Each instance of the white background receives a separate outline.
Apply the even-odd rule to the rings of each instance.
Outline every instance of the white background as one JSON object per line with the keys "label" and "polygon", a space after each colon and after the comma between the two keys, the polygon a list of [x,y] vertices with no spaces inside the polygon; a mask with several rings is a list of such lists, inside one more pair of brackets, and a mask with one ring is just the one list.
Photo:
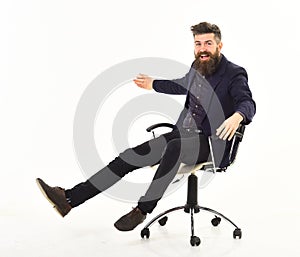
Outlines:
{"label": "white background", "polygon": [[[0,115],[1,119],[0,138],[1,173],[0,200],[0,256],[74,256],[115,256],[119,255],[144,256],[299,256],[298,242],[300,225],[298,152],[299,148],[298,66],[300,37],[299,30],[300,20],[295,1],[261,1],[253,3],[249,1],[203,1],[199,0],[173,1],[166,0],[139,1],[133,0],[89,1],[40,1],[2,0],[0,4]],[[249,75],[249,84],[257,104],[257,114],[247,130],[236,164],[225,174],[221,174],[206,188],[200,191],[199,203],[223,212],[243,227],[243,240],[232,240],[231,227],[224,222],[217,228],[210,228],[210,216],[196,217],[196,232],[203,239],[200,247],[192,248],[189,244],[189,217],[184,214],[174,214],[173,224],[162,228],[154,227],[149,241],[141,240],[139,235],[140,227],[133,232],[123,233],[116,231],[113,226],[114,221],[129,210],[135,204],[116,201],[105,196],[99,196],[71,212],[65,219],[61,219],[44,199],[35,184],[35,177],[42,177],[51,185],[57,185],[68,188],[85,179],[77,162],[73,147],[73,120],[78,101],[89,83],[104,70],[120,62],[141,57],[164,57],[190,65],[193,59],[193,44],[190,26],[202,21],[208,21],[219,25],[223,33],[224,53],[228,59],[246,68]],[[162,200],[150,218],[167,208],[183,204],[185,200],[185,186],[174,194]],[[134,94],[144,93],[135,88],[132,84]],[[108,140],[105,144],[108,150],[112,147]]]}

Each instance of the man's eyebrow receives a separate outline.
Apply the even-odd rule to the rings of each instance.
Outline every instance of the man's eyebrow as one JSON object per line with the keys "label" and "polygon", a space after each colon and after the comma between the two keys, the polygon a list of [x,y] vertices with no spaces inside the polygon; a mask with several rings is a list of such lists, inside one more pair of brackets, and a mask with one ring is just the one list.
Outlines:
{"label": "man's eyebrow", "polygon": [[[205,43],[212,42],[214,41],[211,40],[208,40],[204,41]],[[195,41],[193,42],[195,43],[201,43],[201,41],[197,40]]]}

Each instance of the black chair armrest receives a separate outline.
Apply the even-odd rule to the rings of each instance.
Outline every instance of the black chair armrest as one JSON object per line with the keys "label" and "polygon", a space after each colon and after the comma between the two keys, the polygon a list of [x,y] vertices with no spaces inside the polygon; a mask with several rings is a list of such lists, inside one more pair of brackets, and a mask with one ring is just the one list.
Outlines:
{"label": "black chair armrest", "polygon": [[243,138],[245,130],[246,125],[241,124],[238,128],[235,133],[235,138],[236,136],[239,140],[239,142],[241,142]]}
{"label": "black chair armrest", "polygon": [[176,128],[176,126],[172,124],[168,123],[159,123],[155,124],[151,126],[146,129],[147,132],[150,132],[155,129],[161,127],[167,127],[172,129]]}
{"label": "black chair armrest", "polygon": [[244,134],[246,125],[242,124],[241,124],[235,133],[231,147],[230,151],[229,160],[229,164],[233,163],[236,157],[240,142],[242,141]]}

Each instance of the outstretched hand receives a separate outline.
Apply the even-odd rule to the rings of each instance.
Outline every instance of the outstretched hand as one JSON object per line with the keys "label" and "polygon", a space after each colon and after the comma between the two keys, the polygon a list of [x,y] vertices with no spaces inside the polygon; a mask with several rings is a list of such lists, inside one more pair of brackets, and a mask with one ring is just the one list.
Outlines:
{"label": "outstretched hand", "polygon": [[240,113],[236,112],[222,123],[222,125],[216,130],[216,134],[219,138],[224,140],[228,139],[229,142],[233,137],[235,133],[243,119],[243,117]]}
{"label": "outstretched hand", "polygon": [[138,74],[136,78],[136,79],[133,80],[135,84],[141,88],[149,90],[151,90],[153,87],[152,88],[153,82],[154,79],[147,75],[143,74]]}

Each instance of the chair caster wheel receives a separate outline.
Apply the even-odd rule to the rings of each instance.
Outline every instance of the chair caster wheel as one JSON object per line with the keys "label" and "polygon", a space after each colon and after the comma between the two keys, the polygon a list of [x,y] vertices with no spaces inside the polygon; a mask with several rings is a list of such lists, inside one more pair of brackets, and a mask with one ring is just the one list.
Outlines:
{"label": "chair caster wheel", "polygon": [[220,224],[221,220],[221,218],[216,216],[216,217],[211,220],[212,225],[216,227],[217,226]]}
{"label": "chair caster wheel", "polygon": [[144,228],[143,230],[142,228],[141,235],[142,238],[146,237],[148,239],[150,236],[150,232],[149,228]]}
{"label": "chair caster wheel", "polygon": [[190,243],[192,246],[199,246],[201,242],[200,238],[196,236],[191,236]]}
{"label": "chair caster wheel", "polygon": [[168,217],[166,216],[164,217],[160,219],[159,219],[158,223],[162,226],[164,226],[166,223],[168,219]]}
{"label": "chair caster wheel", "polygon": [[242,232],[240,228],[236,228],[233,233],[233,238],[236,239],[238,237],[240,240],[242,236]]}

